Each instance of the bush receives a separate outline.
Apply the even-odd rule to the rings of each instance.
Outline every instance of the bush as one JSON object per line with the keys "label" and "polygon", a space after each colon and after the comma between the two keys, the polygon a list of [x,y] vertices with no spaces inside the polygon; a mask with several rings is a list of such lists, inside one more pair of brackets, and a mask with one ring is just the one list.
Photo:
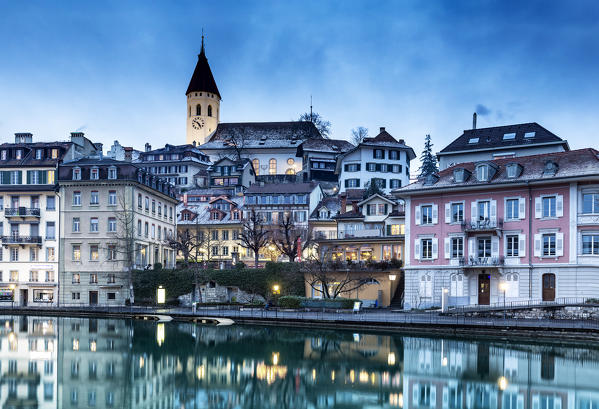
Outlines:
{"label": "bush", "polygon": [[281,296],[278,300],[278,306],[282,308],[286,308],[295,309],[301,308],[304,297],[294,296]]}
{"label": "bush", "polygon": [[163,267],[161,263],[157,262],[158,263],[154,263],[153,268],[155,270],[162,270]]}

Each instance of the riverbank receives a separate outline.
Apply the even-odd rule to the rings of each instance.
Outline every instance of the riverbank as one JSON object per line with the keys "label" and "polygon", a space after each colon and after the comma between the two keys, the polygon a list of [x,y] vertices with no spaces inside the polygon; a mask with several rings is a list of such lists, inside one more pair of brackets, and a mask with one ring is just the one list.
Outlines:
{"label": "riverbank", "polygon": [[436,311],[426,312],[394,312],[386,310],[376,310],[353,313],[349,311],[308,311],[286,310],[266,310],[262,308],[226,307],[207,307],[199,309],[194,313],[188,308],[135,307],[66,307],[36,308],[30,307],[0,308],[0,314],[91,317],[102,318],[135,318],[144,319],[156,315],[167,315],[178,321],[191,321],[201,317],[228,318],[239,324],[273,325],[312,328],[338,329],[435,336],[466,336],[489,337],[509,340],[518,339],[566,342],[591,342],[599,344],[599,321],[586,319],[567,320],[561,319],[525,319],[486,317],[443,316]]}

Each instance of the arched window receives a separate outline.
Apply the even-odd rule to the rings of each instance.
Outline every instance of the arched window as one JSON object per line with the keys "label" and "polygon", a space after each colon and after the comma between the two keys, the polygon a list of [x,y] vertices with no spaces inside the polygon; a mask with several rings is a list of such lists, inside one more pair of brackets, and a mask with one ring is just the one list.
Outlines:
{"label": "arched window", "polygon": [[462,297],[464,294],[464,278],[463,274],[453,274],[450,278],[451,281],[450,286],[450,296],[453,297]]}
{"label": "arched window", "polygon": [[208,105],[207,114],[210,118],[212,115],[212,106],[210,105]]}
{"label": "arched window", "polygon": [[189,117],[191,117],[191,110],[192,110],[191,106],[189,106]]}
{"label": "arched window", "polygon": [[258,160],[257,158],[252,160],[252,164],[255,172],[255,175],[258,176],[259,174],[259,158]]}
{"label": "arched window", "polygon": [[[200,116],[201,114],[201,106],[202,105],[198,104],[196,106],[196,116]],[[210,108],[209,111],[210,113]]]}
{"label": "arched window", "polygon": [[286,174],[289,175],[293,175],[295,174],[295,170],[293,168],[289,168],[286,170]]}
{"label": "arched window", "polygon": [[269,161],[269,174],[271,175],[275,175],[276,173],[277,162],[276,159],[272,158]]}

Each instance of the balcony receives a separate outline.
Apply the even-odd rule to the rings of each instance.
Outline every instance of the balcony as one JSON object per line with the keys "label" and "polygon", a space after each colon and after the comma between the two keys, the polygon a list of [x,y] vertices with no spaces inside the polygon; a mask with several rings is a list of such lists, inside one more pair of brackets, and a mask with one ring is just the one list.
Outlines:
{"label": "balcony", "polygon": [[356,238],[379,237],[383,237],[385,232],[381,229],[364,229],[362,230],[344,231],[340,231],[338,237],[339,239],[350,238]]}
{"label": "balcony", "polygon": [[11,235],[9,236],[2,236],[1,238],[2,244],[14,244],[27,245],[25,244],[42,245],[42,236],[29,236]]}
{"label": "balcony", "polygon": [[12,208],[5,208],[4,210],[6,218],[13,217],[40,217],[40,208],[14,207]]}
{"label": "balcony", "polygon": [[506,263],[504,257],[476,257],[472,256],[468,258],[460,258],[459,263],[461,267],[468,268],[491,267],[497,267],[502,266]]}
{"label": "balcony", "polygon": [[484,220],[470,221],[466,221],[462,222],[462,231],[467,233],[470,232],[480,233],[481,232],[500,232],[503,228],[503,219],[494,220],[488,219]]}

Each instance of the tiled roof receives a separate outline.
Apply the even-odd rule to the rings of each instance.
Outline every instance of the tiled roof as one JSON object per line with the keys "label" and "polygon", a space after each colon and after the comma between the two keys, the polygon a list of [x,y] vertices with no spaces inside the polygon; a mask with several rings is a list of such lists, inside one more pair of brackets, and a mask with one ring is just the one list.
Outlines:
{"label": "tiled roof", "polygon": [[399,149],[406,151],[409,158],[413,160],[416,156],[414,151],[410,146],[406,145],[403,140],[398,141],[390,134],[383,128],[382,128],[380,133],[375,137],[370,138],[366,138],[358,145],[344,153],[343,156],[345,156],[363,146],[376,147],[383,147]]}
{"label": "tiled roof", "polygon": [[202,39],[202,45],[201,52],[198,56],[198,61],[187,89],[186,95],[192,92],[206,92],[216,94],[220,99],[221,97],[206,57]]}
{"label": "tiled roof", "polygon": [[[475,176],[475,167],[479,162],[468,162],[453,166],[440,172],[438,181],[430,185],[425,184],[425,180],[420,180],[402,188],[394,190],[394,193],[400,196],[404,193],[409,194],[414,191],[432,191],[439,189],[455,188],[464,186],[481,187],[485,186],[548,180],[557,180],[564,178],[591,176],[599,177],[599,152],[591,148],[577,150],[499,159],[484,161],[494,165],[498,169],[489,182],[479,182]],[[463,182],[459,183],[454,180],[454,170],[464,168],[472,174]],[[513,178],[507,176],[506,166],[513,163],[522,166],[521,174]],[[547,162],[554,162],[557,166],[557,172],[553,174],[544,174]]]}
{"label": "tiled roof", "polygon": [[307,194],[312,192],[319,184],[313,183],[281,183],[279,184],[264,184],[262,187],[258,184],[254,184],[249,187],[246,191],[246,195],[251,194],[270,194],[274,193],[281,194],[290,194],[303,193]]}
{"label": "tiled roof", "polygon": [[[241,220],[233,220],[231,217],[231,211],[224,211],[225,215],[222,220],[211,220],[210,213],[211,204],[207,202],[200,202],[186,205],[180,204],[177,207],[177,225],[188,225],[192,226],[197,224],[202,225],[220,225],[241,224]],[[192,220],[182,220],[181,213],[185,209],[186,209],[198,215],[197,217]],[[227,200],[237,204],[237,208],[241,207],[243,203],[243,197],[235,197]]]}
{"label": "tiled roof", "polygon": [[345,140],[321,139],[308,139],[301,144],[300,148],[304,151],[312,151],[337,154],[338,153],[343,153],[353,148],[355,146],[349,142]]}
{"label": "tiled roof", "polygon": [[261,148],[297,148],[301,143],[307,139],[313,138],[322,139],[322,137],[312,122],[294,121],[292,122],[219,123],[215,132],[207,143],[199,146],[200,149],[216,149],[220,150],[228,148],[227,140],[239,141],[239,145],[246,149]]}
{"label": "tiled roof", "polygon": [[[535,122],[494,127],[464,130],[463,134],[456,139],[439,152],[440,155],[469,150],[494,149],[515,146],[530,145],[550,143],[559,143],[563,144],[565,149],[569,150],[567,142],[546,129]],[[508,139],[503,138],[507,133]]]}
{"label": "tiled roof", "polygon": [[319,212],[321,208],[326,207],[326,209],[330,211],[331,219],[326,219],[331,221],[333,217],[338,214],[341,209],[341,202],[339,196],[329,196],[323,198],[315,208],[311,215],[310,214],[310,219],[314,219],[321,220],[319,216]]}

